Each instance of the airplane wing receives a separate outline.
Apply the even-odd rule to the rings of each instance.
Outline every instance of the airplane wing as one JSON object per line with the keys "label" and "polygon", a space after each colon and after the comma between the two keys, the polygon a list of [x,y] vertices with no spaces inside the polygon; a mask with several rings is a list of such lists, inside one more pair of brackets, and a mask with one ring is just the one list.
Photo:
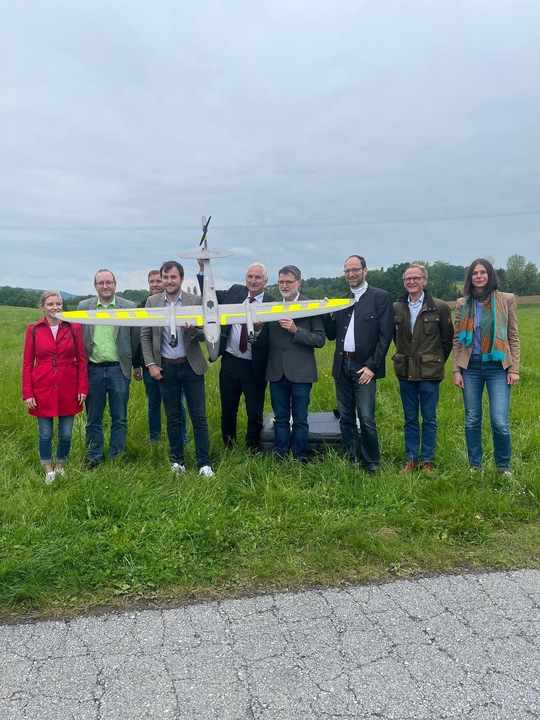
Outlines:
{"label": "airplane wing", "polygon": [[[304,317],[313,314],[325,314],[347,308],[354,303],[354,299],[331,299],[327,300],[305,300],[294,302],[244,303],[225,305],[219,305],[220,326],[249,322],[246,313],[250,313],[253,322],[271,322],[286,318]],[[82,324],[144,326],[162,326],[171,325],[171,316],[165,307],[158,308],[132,308],[97,310],[79,310],[56,313],[58,318]],[[180,326],[186,325],[204,326],[203,305],[178,307],[173,325]]]}
{"label": "airplane wing", "polygon": [[293,302],[275,302],[244,304],[225,304],[219,305],[220,325],[229,325],[239,323],[245,323],[247,318],[246,309],[251,315],[254,322],[272,322],[287,318],[295,318],[325,314],[342,310],[354,304],[354,299],[342,298],[343,299],[314,300],[309,299]]}
{"label": "airplane wing", "polygon": [[[163,326],[171,324],[170,314],[164,306],[159,308],[132,308],[97,310],[81,310],[56,313],[58,318],[82,324],[145,326]],[[203,326],[203,310],[201,306],[184,306],[176,309],[175,325],[180,326],[187,325]]]}

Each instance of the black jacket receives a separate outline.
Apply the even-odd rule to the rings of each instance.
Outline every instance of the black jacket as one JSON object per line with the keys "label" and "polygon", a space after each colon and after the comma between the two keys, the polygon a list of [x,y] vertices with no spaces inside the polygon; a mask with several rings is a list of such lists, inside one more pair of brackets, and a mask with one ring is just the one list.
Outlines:
{"label": "black jacket", "polygon": [[[334,378],[339,379],[342,365],[345,335],[354,312],[355,362],[357,370],[365,366],[373,372],[376,378],[381,378],[385,376],[385,358],[393,337],[393,306],[390,294],[386,291],[368,286],[367,290],[354,305],[331,315],[326,314],[322,316],[328,340],[336,339],[336,344],[332,372]],[[355,294],[350,291],[342,297],[353,298]]]}
{"label": "black jacket", "polygon": [[[269,342],[268,325],[266,322],[252,346],[252,354],[253,372],[255,379],[261,382],[266,382],[266,369],[268,360],[269,348]],[[216,293],[219,304],[226,304],[243,303],[249,295],[248,289],[245,285],[234,284],[227,290],[217,290]],[[219,355],[224,355],[231,330],[230,325],[222,326]],[[277,299],[264,291],[263,302],[273,302]],[[199,273],[197,277],[201,291],[203,290],[203,276]]]}

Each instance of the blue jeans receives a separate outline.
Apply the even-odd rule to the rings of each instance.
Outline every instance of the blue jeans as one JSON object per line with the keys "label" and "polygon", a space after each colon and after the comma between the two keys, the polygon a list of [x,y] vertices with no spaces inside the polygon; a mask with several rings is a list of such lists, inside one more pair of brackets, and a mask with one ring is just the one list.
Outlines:
{"label": "blue jeans", "polygon": [[[272,407],[274,411],[274,431],[275,435],[274,454],[281,459],[290,449],[294,458],[298,460],[305,460],[307,456],[309,428],[308,421],[308,410],[312,383],[294,383],[283,377],[280,381],[270,383],[270,394]],[[293,424],[291,430],[290,419],[292,414]]]}
{"label": "blue jeans", "polygon": [[192,423],[196,458],[199,468],[210,463],[209,435],[205,403],[205,389],[204,376],[195,374],[188,362],[180,364],[162,363],[162,378],[159,382],[164,407],[167,420],[167,432],[170,450],[170,460],[184,465],[184,451],[182,409],[182,392],[184,393]]}
{"label": "blue jeans", "polygon": [[104,447],[103,418],[107,400],[111,417],[111,425],[109,447],[109,455],[112,460],[125,451],[127,434],[127,410],[130,386],[130,380],[125,377],[119,365],[108,367],[102,367],[88,363],[89,393],[86,400],[87,421],[86,426],[86,438],[88,461],[99,463],[102,459]]}
{"label": "blue jeans", "polygon": [[[435,454],[438,428],[436,413],[439,397],[440,383],[432,381],[413,381],[399,380],[399,385],[404,414],[405,455],[407,461],[416,461],[420,459],[425,462],[433,462]],[[422,415],[422,429],[420,434],[419,411]]]}
{"label": "blue jeans", "polygon": [[[38,442],[40,461],[42,465],[53,464],[52,455],[53,421],[53,417],[37,417],[38,423],[38,433],[39,437]],[[71,444],[74,416],[62,416],[58,418],[57,463],[64,464],[69,455]]]}
{"label": "blue jeans", "polygon": [[465,433],[469,462],[472,467],[479,468],[482,464],[483,455],[482,442],[482,399],[484,388],[486,386],[489,402],[489,412],[493,439],[495,464],[501,469],[509,469],[512,448],[509,424],[510,387],[507,382],[507,372],[502,366],[501,362],[492,361],[483,362],[480,355],[472,355],[467,369],[462,369],[462,375],[464,383],[463,394],[465,409]]}
{"label": "blue jeans", "polygon": [[[160,386],[160,381],[153,379],[147,367],[143,367],[143,379],[145,387],[148,405],[148,420],[150,441],[157,442],[160,440],[162,423],[161,408],[162,400]],[[188,441],[187,418],[186,406],[182,392],[181,402],[182,410],[182,426],[184,443]]]}
{"label": "blue jeans", "polygon": [[[352,464],[361,460],[367,470],[378,470],[380,463],[380,453],[375,416],[376,381],[374,377],[368,384],[359,384],[355,359],[343,357],[340,378],[335,380],[336,397],[340,414],[340,428],[344,447]],[[357,414],[360,422],[360,434],[359,434],[356,420]]]}

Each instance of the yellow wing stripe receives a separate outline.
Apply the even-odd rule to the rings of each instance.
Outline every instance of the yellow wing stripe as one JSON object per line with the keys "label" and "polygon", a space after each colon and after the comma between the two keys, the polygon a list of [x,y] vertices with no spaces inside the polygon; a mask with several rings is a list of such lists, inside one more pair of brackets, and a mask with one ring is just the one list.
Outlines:
{"label": "yellow wing stripe", "polygon": [[[297,311],[316,311],[322,308],[338,308],[346,306],[350,303],[350,299],[330,299],[327,301],[315,301],[306,303],[306,301],[298,303],[285,304],[271,303],[263,303],[257,306],[256,312],[257,318],[283,313],[291,313]],[[245,319],[245,313],[243,309],[241,311],[230,313],[220,312],[220,324],[224,325],[228,324],[228,320],[234,318]]]}
{"label": "yellow wing stripe", "polygon": [[185,315],[177,314],[176,317],[177,320],[185,319],[190,321],[190,324],[200,327],[202,327],[204,323],[203,315]]}
{"label": "yellow wing stripe", "polygon": [[[141,320],[152,320],[169,318],[163,313],[150,313],[145,309],[124,309],[120,310],[113,310],[109,311],[105,310],[95,311],[81,310],[71,311],[63,313],[65,317],[71,320],[84,319],[96,319],[109,320],[113,319],[124,320],[134,319]],[[198,326],[203,326],[203,317],[201,313],[196,314],[182,313],[180,312],[176,314],[176,320],[188,320]]]}
{"label": "yellow wing stripe", "polygon": [[66,317],[77,319],[75,318],[84,319],[92,318],[101,319],[113,319],[117,318],[122,319],[129,319],[133,318],[138,319],[147,319],[150,317],[156,318],[161,318],[165,317],[164,313],[150,315],[147,310],[141,309],[124,309],[111,311],[103,310],[94,311],[82,310],[71,311],[64,313]]}
{"label": "yellow wing stripe", "polygon": [[348,305],[350,300],[346,299],[335,299],[324,302],[318,302],[316,301],[308,303],[307,305],[299,303],[293,303],[287,306],[283,304],[275,304],[267,309],[264,304],[257,308],[257,316],[287,312],[302,311],[308,310],[313,311],[323,308],[336,308]]}
{"label": "yellow wing stripe", "polygon": [[227,323],[227,319],[230,318],[240,318],[244,320],[245,322],[246,313],[243,311],[240,312],[234,313],[220,313],[220,324],[222,325],[226,325]]}

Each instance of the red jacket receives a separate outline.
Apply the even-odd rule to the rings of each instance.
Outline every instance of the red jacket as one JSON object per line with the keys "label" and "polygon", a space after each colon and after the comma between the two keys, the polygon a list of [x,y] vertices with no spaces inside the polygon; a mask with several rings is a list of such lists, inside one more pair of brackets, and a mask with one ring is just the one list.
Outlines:
{"label": "red jacket", "polygon": [[81,326],[61,321],[55,338],[46,319],[42,319],[36,323],[28,326],[26,334],[23,361],[22,384],[22,400],[32,397],[36,399],[36,410],[28,410],[31,415],[45,417],[54,417],[75,415],[84,408],[77,400],[77,394],[88,394],[88,384],[87,367]]}

